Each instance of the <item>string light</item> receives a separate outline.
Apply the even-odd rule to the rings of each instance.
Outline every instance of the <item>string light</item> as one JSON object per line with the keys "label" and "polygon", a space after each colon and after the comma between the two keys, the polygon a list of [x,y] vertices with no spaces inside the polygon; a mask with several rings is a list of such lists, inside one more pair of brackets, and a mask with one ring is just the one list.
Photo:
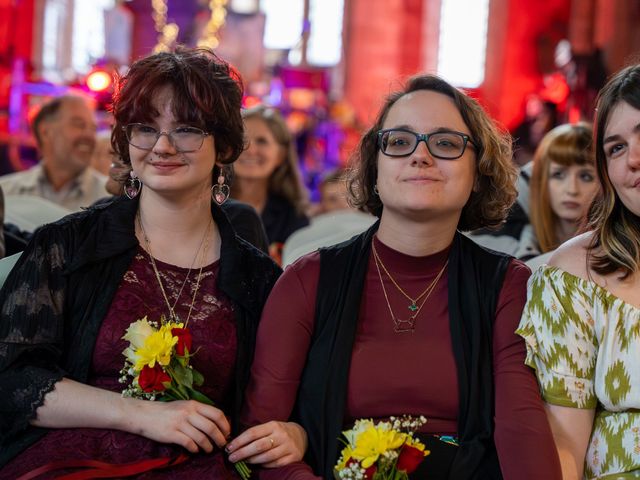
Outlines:
{"label": "string light", "polygon": [[219,45],[219,40],[217,37],[218,32],[225,22],[227,13],[226,6],[229,0],[210,0],[209,4],[209,8],[211,11],[211,16],[203,31],[201,38],[198,41],[197,45],[201,47],[208,47],[214,49]]}
{"label": "string light", "polygon": [[153,50],[154,53],[170,51],[175,43],[179,32],[179,28],[177,24],[173,23],[166,24],[168,10],[166,0],[151,0],[153,12],[152,15],[155,25],[155,29],[158,34],[157,43]]}

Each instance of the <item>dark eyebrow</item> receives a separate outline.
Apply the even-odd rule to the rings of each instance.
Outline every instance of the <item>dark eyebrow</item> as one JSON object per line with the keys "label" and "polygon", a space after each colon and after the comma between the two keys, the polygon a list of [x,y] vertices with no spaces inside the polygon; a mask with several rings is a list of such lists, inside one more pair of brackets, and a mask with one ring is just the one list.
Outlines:
{"label": "dark eyebrow", "polygon": [[[455,129],[444,127],[440,127],[428,132],[431,134],[435,133],[450,132],[461,133],[469,136],[471,135]],[[386,130],[393,129],[408,130],[415,133],[419,133],[414,130],[411,126],[404,124],[400,124],[402,125],[397,125],[389,128]]]}
{"label": "dark eyebrow", "polygon": [[387,130],[391,130],[389,129],[396,130],[398,129],[403,130],[408,130],[414,132],[416,131],[410,126],[406,124],[399,124],[401,125],[397,125],[387,128]]}
{"label": "dark eyebrow", "polygon": [[[604,138],[603,140],[603,144],[618,140],[621,140],[622,138],[620,135],[616,134]],[[640,133],[640,123],[639,123],[637,124],[636,124],[632,131],[635,135],[636,134]]]}

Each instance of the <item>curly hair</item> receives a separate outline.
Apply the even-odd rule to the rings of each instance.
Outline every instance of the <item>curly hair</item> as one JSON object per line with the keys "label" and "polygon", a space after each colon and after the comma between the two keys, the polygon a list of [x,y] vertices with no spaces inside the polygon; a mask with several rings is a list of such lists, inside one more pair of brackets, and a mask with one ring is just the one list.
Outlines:
{"label": "curly hair", "polygon": [[124,76],[118,77],[111,107],[115,120],[111,141],[114,152],[120,156],[125,165],[130,166],[129,146],[123,127],[131,123],[151,121],[160,114],[153,106],[154,99],[160,90],[168,86],[173,90],[173,114],[177,120],[214,134],[218,163],[229,164],[235,161],[244,148],[244,127],[240,111],[243,92],[243,86],[240,75],[208,48],[193,48],[177,47],[174,53],[164,52],[151,55],[135,62]]}
{"label": "curly hair", "polygon": [[435,75],[419,75],[410,78],[403,89],[389,95],[382,107],[373,126],[365,133],[352,160],[348,183],[351,203],[356,207],[380,217],[383,209],[383,204],[374,190],[376,184],[378,170],[377,166],[378,152],[377,132],[381,129],[390,110],[396,102],[406,94],[422,90],[433,91],[450,97],[454,102],[471,134],[474,142],[477,146],[476,177],[476,186],[462,212],[458,225],[458,230],[467,231],[485,227],[495,228],[504,222],[509,209],[516,199],[516,185],[517,171],[512,162],[512,144],[510,135],[497,127],[477,101]]}
{"label": "curly hair", "polygon": [[596,169],[603,193],[595,204],[590,226],[594,232],[590,246],[588,259],[589,265],[595,272],[605,275],[620,271],[623,279],[640,270],[640,246],[637,241],[640,237],[640,218],[624,205],[610,180],[606,153],[604,149],[604,135],[610,118],[614,110],[620,103],[625,102],[636,109],[640,109],[640,64],[629,66],[616,73],[602,89],[597,97],[596,117],[594,129]]}
{"label": "curly hair", "polygon": [[560,242],[557,236],[556,225],[559,220],[551,208],[549,190],[549,181],[550,163],[553,162],[564,166],[581,165],[595,165],[592,146],[592,125],[583,121],[577,124],[565,124],[554,128],[544,136],[535,152],[533,162],[533,170],[530,185],[530,196],[531,222],[542,253],[547,252],[557,248]]}
{"label": "curly hair", "polygon": [[[284,119],[277,109],[264,105],[258,105],[242,111],[242,116],[244,120],[255,118],[264,122],[278,144],[283,147],[285,154],[284,161],[274,170],[269,179],[268,191],[284,198],[293,206],[299,214],[303,214],[307,208],[308,198],[308,193],[303,183],[298,162],[298,156],[294,139]],[[234,196],[234,184],[237,189],[237,184],[232,183],[232,196]]]}

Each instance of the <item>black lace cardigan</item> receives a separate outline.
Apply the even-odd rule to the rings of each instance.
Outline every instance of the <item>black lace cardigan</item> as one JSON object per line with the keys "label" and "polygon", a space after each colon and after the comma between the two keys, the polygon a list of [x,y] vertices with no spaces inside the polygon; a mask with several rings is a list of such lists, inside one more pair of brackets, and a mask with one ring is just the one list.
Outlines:
{"label": "black lace cardigan", "polygon": [[[29,425],[45,396],[63,376],[83,383],[87,380],[96,337],[115,293],[135,253],[138,243],[135,236],[134,221],[139,201],[121,198],[66,217],[37,231],[0,291],[0,466],[40,438],[47,430]],[[256,332],[263,305],[281,270],[270,258],[237,236],[221,209],[212,203],[212,215],[218,226],[222,240],[218,286],[232,301],[236,312],[238,343],[232,405],[232,419],[237,420],[253,356]]]}

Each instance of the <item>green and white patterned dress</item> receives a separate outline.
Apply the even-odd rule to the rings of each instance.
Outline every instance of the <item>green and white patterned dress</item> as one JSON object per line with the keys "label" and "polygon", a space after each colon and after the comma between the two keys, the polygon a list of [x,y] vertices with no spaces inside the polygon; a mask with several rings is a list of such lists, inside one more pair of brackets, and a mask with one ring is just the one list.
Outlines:
{"label": "green and white patterned dress", "polygon": [[542,266],[530,277],[528,285],[528,299],[517,333],[525,339],[527,346],[526,363],[535,369],[544,400],[551,404],[577,408],[596,409],[594,425],[585,461],[585,478],[627,479],[640,477],[640,309],[614,296],[596,283],[582,279],[554,267]]}

